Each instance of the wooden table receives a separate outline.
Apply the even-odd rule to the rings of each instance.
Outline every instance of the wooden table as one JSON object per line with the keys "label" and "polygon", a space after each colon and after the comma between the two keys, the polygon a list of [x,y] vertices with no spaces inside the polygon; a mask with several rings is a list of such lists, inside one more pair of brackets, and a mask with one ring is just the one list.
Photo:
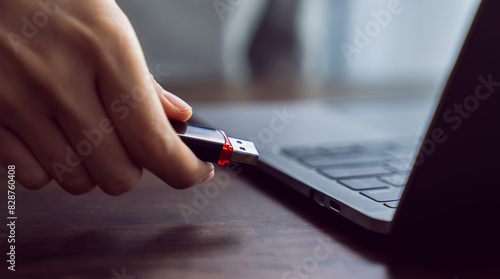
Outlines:
{"label": "wooden table", "polygon": [[[167,278],[301,278],[438,278],[442,279],[483,278],[500,278],[499,255],[474,254],[467,259],[449,257],[434,259],[432,249],[422,254],[415,254],[411,251],[395,254],[387,239],[368,232],[320,207],[273,179],[252,169],[238,170],[218,166],[215,180],[184,191],[174,190],[146,171],[139,187],[120,197],[109,197],[97,189],[84,196],[70,196],[53,183],[41,191],[31,192],[19,186],[16,190],[16,272],[7,271],[6,255],[10,248],[6,237],[9,232],[4,225],[0,231],[0,251],[4,255],[1,265],[0,278],[89,278],[144,279]],[[2,218],[6,224],[7,208],[6,172],[0,170]]]}
{"label": "wooden table", "polygon": [[[457,262],[446,259],[426,262],[424,258],[393,256],[384,238],[369,233],[317,206],[269,177],[244,170],[241,174],[218,166],[217,183],[212,182],[184,191],[173,190],[148,172],[137,188],[120,197],[107,196],[97,189],[89,194],[77,197],[65,193],[55,184],[35,193],[18,187],[16,191],[16,272],[6,272],[7,264],[2,260],[2,278],[114,278],[118,279],[191,278],[446,278],[499,278],[500,270],[497,261]],[[6,191],[1,191],[2,206],[6,205]],[[2,254],[7,250],[6,239],[2,237]],[[194,209],[190,216],[180,210],[189,208]],[[3,226],[1,233],[8,233]]]}

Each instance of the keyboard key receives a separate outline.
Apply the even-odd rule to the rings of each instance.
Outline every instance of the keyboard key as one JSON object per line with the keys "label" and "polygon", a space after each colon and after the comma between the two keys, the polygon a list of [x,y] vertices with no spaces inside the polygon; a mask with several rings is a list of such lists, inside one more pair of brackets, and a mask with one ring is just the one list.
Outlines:
{"label": "keyboard key", "polygon": [[398,201],[400,198],[402,192],[402,188],[386,188],[388,189],[370,190],[360,192],[361,194],[378,202],[385,202]]}
{"label": "keyboard key", "polygon": [[357,178],[358,177],[368,177],[382,175],[387,174],[391,174],[391,172],[385,168],[380,166],[375,166],[371,167],[347,168],[349,167],[341,168],[335,168],[331,169],[325,168],[320,169],[320,172],[330,178],[335,179]]}
{"label": "keyboard key", "polygon": [[317,146],[303,146],[305,147],[300,147],[284,148],[283,151],[295,157],[299,157],[300,158],[302,157],[314,155],[327,153],[327,151]]}
{"label": "keyboard key", "polygon": [[316,167],[335,166],[343,165],[362,164],[378,162],[387,160],[389,157],[386,155],[377,156],[373,156],[354,154],[349,155],[337,156],[314,156],[306,157],[301,159],[304,163],[312,167]]}
{"label": "keyboard key", "polygon": [[396,144],[389,141],[372,141],[374,142],[369,142],[359,143],[359,145],[365,149],[369,150],[373,150],[390,149],[394,148],[397,146]]}
{"label": "keyboard key", "polygon": [[304,157],[300,158],[301,161],[308,165],[312,167],[319,167],[338,164],[338,162],[353,157],[353,155],[349,155],[335,156],[319,155]]}
{"label": "keyboard key", "polygon": [[363,179],[355,179],[339,180],[340,183],[344,185],[353,190],[363,190],[374,189],[387,188],[389,185],[375,178],[365,178]]}
{"label": "keyboard key", "polygon": [[321,147],[326,150],[333,154],[340,154],[351,153],[355,152],[359,150],[359,147],[354,145],[322,145]]}
{"label": "keyboard key", "polygon": [[389,183],[390,184],[394,186],[401,187],[405,185],[407,180],[408,175],[404,174],[395,174],[397,175],[385,176],[378,178],[383,182]]}
{"label": "keyboard key", "polygon": [[419,145],[420,147],[421,140],[417,138],[412,137],[409,137],[405,138],[401,138],[391,139],[393,142],[401,146],[414,146],[417,148]]}
{"label": "keyboard key", "polygon": [[392,159],[393,157],[384,152],[382,151],[384,150],[374,149],[364,149],[359,151],[358,150],[358,154],[365,156],[376,157],[382,158],[385,159]]}
{"label": "keyboard key", "polygon": [[418,151],[416,146],[406,146],[404,147],[400,147],[392,149],[384,150],[385,153],[396,158],[406,158],[404,159],[412,158],[414,157],[416,152]]}
{"label": "keyboard key", "polygon": [[399,203],[399,201],[391,201],[393,202],[388,202],[384,203],[384,205],[390,208],[393,208],[394,209],[398,207]]}
{"label": "keyboard key", "polygon": [[407,160],[390,160],[392,161],[387,161],[386,164],[388,166],[399,172],[407,172],[411,170],[413,166],[414,165]]}

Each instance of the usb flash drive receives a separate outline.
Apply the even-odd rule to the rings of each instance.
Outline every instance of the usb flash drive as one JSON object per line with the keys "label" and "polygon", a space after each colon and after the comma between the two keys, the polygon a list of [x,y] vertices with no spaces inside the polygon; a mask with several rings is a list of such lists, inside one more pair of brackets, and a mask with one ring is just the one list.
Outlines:
{"label": "usb flash drive", "polygon": [[231,161],[255,165],[259,159],[259,154],[253,142],[229,137],[221,130],[209,128],[171,120],[172,126],[183,141],[196,155],[200,159],[204,161],[217,163],[223,165]]}

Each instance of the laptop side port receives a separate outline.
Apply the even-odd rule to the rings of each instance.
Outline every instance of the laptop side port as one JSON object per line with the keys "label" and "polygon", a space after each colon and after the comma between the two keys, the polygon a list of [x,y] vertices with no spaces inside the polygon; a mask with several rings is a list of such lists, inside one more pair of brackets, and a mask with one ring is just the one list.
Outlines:
{"label": "laptop side port", "polygon": [[340,211],[340,205],[336,202],[333,200],[329,200],[329,204],[328,202],[330,209],[331,209],[336,212],[339,213]]}
{"label": "laptop side port", "polygon": [[325,195],[324,194],[314,190],[312,190],[311,195],[312,193],[312,198],[315,202],[321,206],[329,208],[335,212],[338,213],[340,212],[340,206],[337,202],[333,200],[329,197]]}
{"label": "laptop side port", "polygon": [[312,197],[315,202],[320,205],[324,207],[325,206],[324,203],[324,199],[325,199],[323,194],[314,190],[310,190],[312,191]]}

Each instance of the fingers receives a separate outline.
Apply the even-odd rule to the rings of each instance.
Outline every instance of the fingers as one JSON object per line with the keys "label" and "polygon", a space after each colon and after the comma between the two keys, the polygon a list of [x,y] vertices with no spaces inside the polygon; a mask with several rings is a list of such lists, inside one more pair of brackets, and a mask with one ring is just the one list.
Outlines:
{"label": "fingers", "polygon": [[10,129],[27,143],[26,144],[33,153],[45,170],[48,173],[56,180],[63,189],[72,194],[77,195],[83,194],[89,192],[95,187],[95,183],[81,162],[81,159],[76,154],[58,125],[51,120],[42,116],[33,114],[25,111],[17,122],[11,124]]}
{"label": "fingers", "polygon": [[32,190],[37,190],[42,188],[48,184],[52,179],[50,175],[45,170],[22,140],[10,131],[4,127],[0,126],[0,146],[4,148],[0,148],[0,165],[6,167],[9,165],[15,165],[17,169],[16,174],[16,179],[25,187]]}
{"label": "fingers", "polygon": [[[31,81],[22,76],[20,69],[13,67],[8,77],[4,76],[0,77],[0,83],[5,85],[0,92],[0,120],[3,128],[0,132],[4,140],[9,142],[3,146],[10,146],[7,150],[3,149],[1,156],[2,164],[9,163],[3,161],[12,160],[17,162],[17,172],[27,177],[20,176],[20,182],[28,188],[35,189],[43,187],[48,180],[37,166],[42,167],[46,174],[55,179],[66,192],[78,195],[91,191],[96,185],[74,152],[59,126],[52,120],[49,112],[54,110],[54,106],[48,106],[49,99],[44,97],[44,90],[34,85]],[[10,59],[3,60],[8,63]]]}
{"label": "fingers", "polygon": [[[3,63],[0,67],[5,70],[2,91],[0,95],[0,143],[13,148],[3,149],[0,153],[0,164],[15,164],[30,174],[20,178],[32,189],[43,187],[52,176],[65,190],[73,194],[82,194],[92,190],[96,183],[108,194],[117,195],[126,192],[136,185],[141,175],[142,167],[146,167],[171,186],[179,189],[191,186],[213,176],[213,165],[201,162],[178,137],[170,125],[167,116],[183,122],[191,117],[192,110],[185,102],[164,90],[149,77],[143,54],[134,31],[130,24],[113,1],[95,1],[95,5],[75,4],[67,7],[44,34],[29,44],[20,56],[5,55],[11,64]],[[15,116],[3,113],[8,107]]]}
{"label": "fingers", "polygon": [[181,189],[189,187],[202,181],[213,171],[213,165],[200,161],[180,139],[175,133],[169,123],[162,106],[162,102],[151,81],[140,47],[138,44],[122,48],[119,61],[107,60],[100,68],[98,83],[99,93],[106,109],[116,127],[118,133],[127,150],[134,160],[151,171],[161,179],[174,188]]}
{"label": "fingers", "polygon": [[77,91],[77,95],[88,95],[77,103],[67,105],[71,111],[64,112],[57,118],[60,125],[72,146],[84,164],[90,175],[100,188],[106,193],[112,195],[119,195],[127,192],[137,185],[142,175],[142,168],[136,165],[129,156],[115,131],[113,124],[106,114],[98,97],[96,94],[88,94],[88,92],[95,92],[95,88],[90,88],[86,89],[81,87],[73,89]]}
{"label": "fingers", "polygon": [[177,96],[163,89],[163,88],[151,75],[151,80],[154,86],[155,90],[158,95],[164,110],[168,118],[171,119],[180,121],[184,122],[188,120],[192,115],[192,107],[190,106],[184,101]]}

